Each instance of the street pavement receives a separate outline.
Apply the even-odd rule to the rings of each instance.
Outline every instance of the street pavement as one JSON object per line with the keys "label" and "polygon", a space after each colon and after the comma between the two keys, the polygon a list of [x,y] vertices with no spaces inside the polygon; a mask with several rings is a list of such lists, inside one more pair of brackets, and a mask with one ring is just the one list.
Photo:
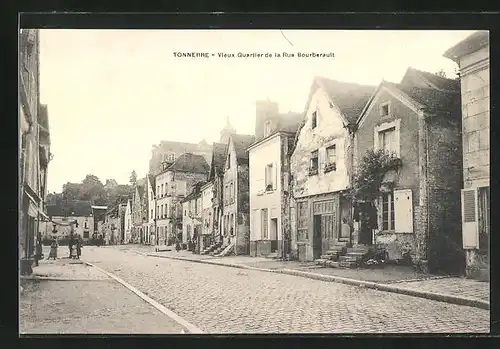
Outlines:
{"label": "street pavement", "polygon": [[288,275],[271,273],[146,256],[112,247],[97,248],[89,246],[85,248],[82,258],[114,274],[207,333],[400,333],[489,333],[489,311],[471,307],[456,305],[403,295],[366,289],[361,287],[327,282]]}
{"label": "street pavement", "polygon": [[62,258],[56,261],[42,261],[39,267],[34,268],[34,273],[47,280],[22,280],[23,291],[20,297],[20,334],[74,334],[78,333],[89,334],[114,333],[123,334],[143,334],[166,333],[179,334],[183,330],[181,326],[114,280],[93,268],[68,259]]}

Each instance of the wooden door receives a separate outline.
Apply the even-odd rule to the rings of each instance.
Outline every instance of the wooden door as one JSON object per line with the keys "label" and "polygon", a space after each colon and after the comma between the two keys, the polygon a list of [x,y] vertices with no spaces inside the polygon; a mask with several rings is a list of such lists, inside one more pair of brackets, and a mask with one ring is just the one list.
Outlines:
{"label": "wooden door", "polygon": [[313,218],[313,259],[319,259],[322,253],[322,242],[321,221],[321,215],[314,215]]}

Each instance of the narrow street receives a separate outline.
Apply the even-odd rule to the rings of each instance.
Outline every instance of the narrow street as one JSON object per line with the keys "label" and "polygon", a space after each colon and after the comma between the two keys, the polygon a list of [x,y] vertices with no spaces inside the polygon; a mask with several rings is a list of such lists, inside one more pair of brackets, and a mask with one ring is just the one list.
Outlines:
{"label": "narrow street", "polygon": [[119,277],[207,333],[374,333],[442,333],[447,332],[484,333],[489,332],[489,311],[471,307],[455,305],[397,294],[365,289],[359,287],[302,278],[294,276],[269,273],[145,256],[111,247],[89,247],[84,248],[83,259]]}

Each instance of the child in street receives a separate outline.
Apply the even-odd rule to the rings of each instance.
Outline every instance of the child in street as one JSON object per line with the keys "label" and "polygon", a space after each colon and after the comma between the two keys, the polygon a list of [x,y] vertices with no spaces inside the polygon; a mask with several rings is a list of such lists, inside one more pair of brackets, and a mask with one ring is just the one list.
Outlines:
{"label": "child in street", "polygon": [[57,249],[58,247],[57,240],[54,238],[51,245],[50,252],[48,258],[49,259],[53,258],[55,261],[57,258]]}

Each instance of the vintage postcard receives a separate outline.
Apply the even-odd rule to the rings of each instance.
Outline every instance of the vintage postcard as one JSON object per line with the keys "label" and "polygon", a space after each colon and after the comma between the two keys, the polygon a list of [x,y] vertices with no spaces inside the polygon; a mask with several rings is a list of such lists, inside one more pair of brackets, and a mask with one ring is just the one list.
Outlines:
{"label": "vintage postcard", "polygon": [[490,104],[489,31],[461,30],[133,30],[37,29],[21,28],[19,35],[19,198],[20,334],[119,334],[396,333],[490,333],[489,239],[490,235]]}

